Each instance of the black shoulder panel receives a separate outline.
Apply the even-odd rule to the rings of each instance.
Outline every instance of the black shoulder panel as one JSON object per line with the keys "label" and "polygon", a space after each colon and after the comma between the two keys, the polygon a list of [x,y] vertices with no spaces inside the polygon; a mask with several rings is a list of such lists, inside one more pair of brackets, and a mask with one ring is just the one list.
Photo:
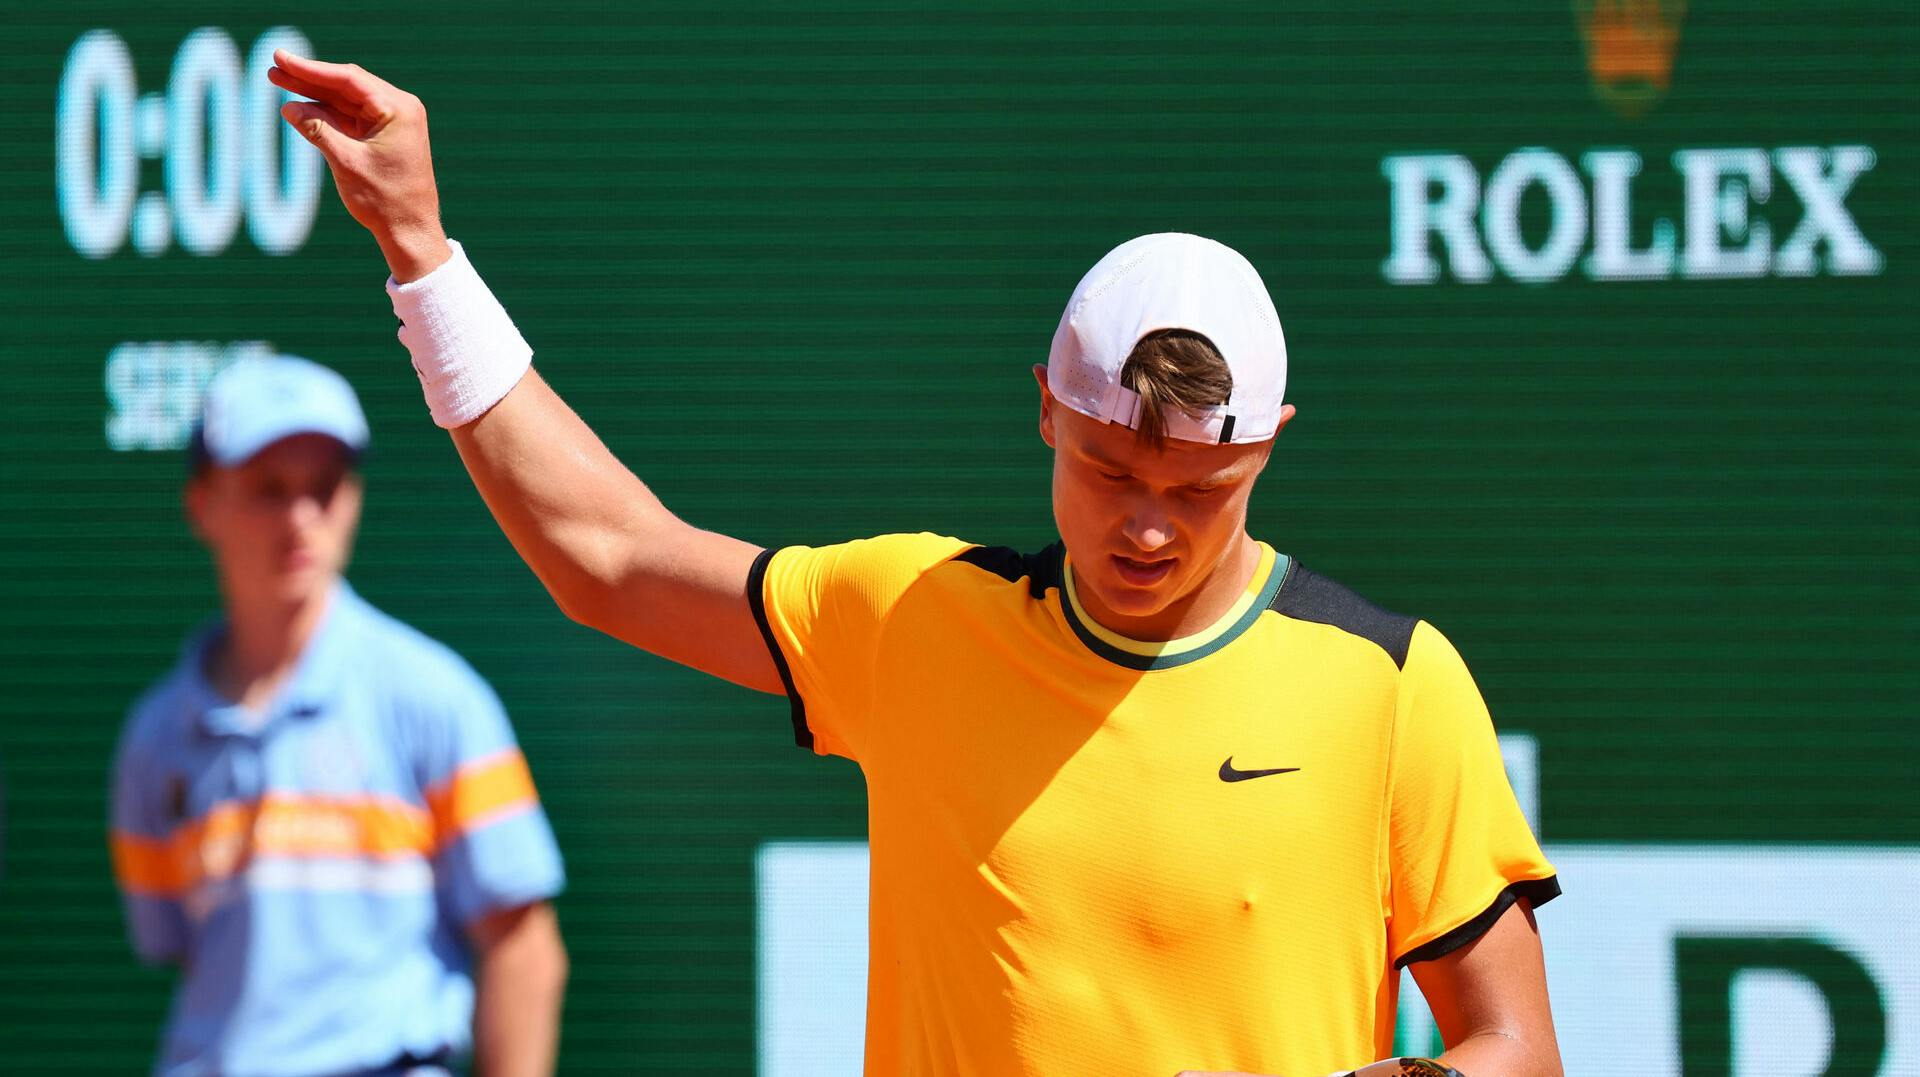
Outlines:
{"label": "black shoulder panel", "polygon": [[1268,607],[1275,612],[1300,620],[1329,625],[1369,640],[1385,650],[1398,667],[1404,667],[1412,633],[1419,619],[1390,612],[1374,605],[1339,583],[1311,571],[1296,562]]}
{"label": "black shoulder panel", "polygon": [[965,563],[994,574],[1010,582],[1026,579],[1031,597],[1041,600],[1048,588],[1060,586],[1063,545],[1057,542],[1036,553],[1026,555],[1010,547],[975,546],[953,557],[954,561]]}

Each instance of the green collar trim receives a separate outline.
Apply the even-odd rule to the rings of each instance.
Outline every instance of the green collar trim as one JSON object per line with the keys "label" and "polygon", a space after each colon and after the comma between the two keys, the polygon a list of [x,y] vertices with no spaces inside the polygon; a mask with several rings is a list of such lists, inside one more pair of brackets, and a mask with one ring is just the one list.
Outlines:
{"label": "green collar trim", "polygon": [[1134,670],[1147,671],[1171,668],[1197,661],[1221,650],[1249,630],[1269,607],[1293,568],[1293,562],[1287,555],[1276,552],[1273,563],[1262,586],[1252,602],[1231,625],[1200,646],[1182,650],[1167,650],[1156,654],[1138,653],[1111,644],[1085,622],[1077,609],[1077,602],[1069,595],[1071,567],[1063,563],[1059,603],[1066,622],[1083,645],[1096,655],[1117,665]]}

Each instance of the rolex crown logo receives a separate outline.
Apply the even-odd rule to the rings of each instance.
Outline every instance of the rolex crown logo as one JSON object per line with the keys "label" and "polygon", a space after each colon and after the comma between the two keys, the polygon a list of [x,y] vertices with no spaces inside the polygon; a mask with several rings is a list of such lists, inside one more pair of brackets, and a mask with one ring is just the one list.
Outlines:
{"label": "rolex crown logo", "polygon": [[1668,91],[1686,0],[1574,0],[1575,17],[1585,43],[1589,71],[1596,96],[1625,119],[1636,119],[1652,108]]}

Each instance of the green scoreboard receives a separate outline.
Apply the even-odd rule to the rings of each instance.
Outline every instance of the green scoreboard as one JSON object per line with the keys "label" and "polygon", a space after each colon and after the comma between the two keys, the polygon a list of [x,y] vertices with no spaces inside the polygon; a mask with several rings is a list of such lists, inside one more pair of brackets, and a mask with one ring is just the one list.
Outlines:
{"label": "green scoreboard", "polygon": [[[210,568],[181,518],[182,450],[207,376],[246,353],[299,353],[347,373],[368,406],[375,440],[353,583],[378,605],[457,648],[495,685],[516,721],[572,876],[560,908],[573,962],[561,1072],[839,1074],[858,1064],[865,789],[855,767],[794,749],[783,702],[703,679],[568,623],[504,542],[422,404],[381,288],[385,268],[310,149],[282,126],[262,68],[276,45],[365,65],[428,102],[446,220],[536,348],[542,372],[668,504],[694,523],[769,545],[921,529],[1033,549],[1053,537],[1031,374],[1079,273],[1129,235],[1179,229],[1222,239],[1262,271],[1288,332],[1297,407],[1253,505],[1255,533],[1384,605],[1434,621],[1468,658],[1502,730],[1512,774],[1567,891],[1539,917],[1571,1074],[1920,1074],[1920,589],[1920,204],[1920,9],[1911,4],[1584,0],[1519,3],[774,3],[140,4],[14,5],[0,67],[0,773],[5,806],[0,902],[0,1072],[129,1074],[148,1066],[171,982],[126,950],[104,839],[108,767],[125,708],[218,603]],[[1401,1042],[1427,1045],[1431,1021],[1410,1001]],[[772,912],[797,908],[817,930],[789,938]]]}

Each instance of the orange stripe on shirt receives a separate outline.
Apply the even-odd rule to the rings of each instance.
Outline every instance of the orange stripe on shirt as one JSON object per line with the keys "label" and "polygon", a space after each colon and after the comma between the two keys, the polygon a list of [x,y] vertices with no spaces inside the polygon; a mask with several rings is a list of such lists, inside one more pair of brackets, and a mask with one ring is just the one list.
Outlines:
{"label": "orange stripe on shirt", "polygon": [[439,787],[429,790],[426,796],[439,844],[443,847],[462,836],[506,814],[537,804],[537,795],[526,760],[518,748],[507,748],[488,756],[468,762]]}
{"label": "orange stripe on shirt", "polygon": [[365,858],[389,860],[432,853],[434,824],[425,810],[392,797],[323,797],[271,794],[256,802],[227,802],[216,805],[200,818],[186,821],[164,837],[147,837],[116,829],[111,836],[115,874],[123,890],[140,896],[178,898],[209,880],[216,881],[240,873],[255,856]]}
{"label": "orange stripe on shirt", "polygon": [[176,898],[189,888],[184,872],[185,861],[174,852],[174,842],[167,838],[151,838],[116,829],[111,833],[111,849],[115,877],[121,889],[131,894],[147,897]]}

